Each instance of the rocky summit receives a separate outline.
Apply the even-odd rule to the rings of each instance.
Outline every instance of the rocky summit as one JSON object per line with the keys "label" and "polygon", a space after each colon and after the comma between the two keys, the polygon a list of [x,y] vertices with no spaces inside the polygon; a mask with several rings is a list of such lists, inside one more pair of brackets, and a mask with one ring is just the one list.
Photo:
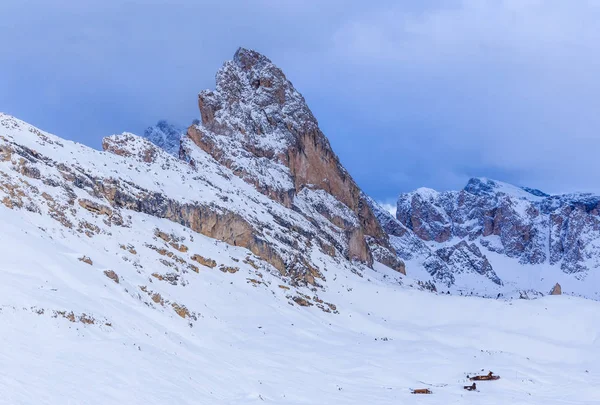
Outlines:
{"label": "rocky summit", "polygon": [[[403,263],[396,258],[382,229],[356,183],[340,163],[301,94],[294,87],[281,70],[266,57],[254,51],[241,48],[235,54],[233,60],[226,62],[216,75],[216,87],[214,91],[207,90],[200,93],[198,100],[202,123],[188,128],[187,136],[193,143],[265,195],[289,208],[293,208],[310,218],[317,212],[345,234],[348,259],[357,260],[371,266],[374,258],[404,273]],[[193,158],[186,159],[194,164]]]}

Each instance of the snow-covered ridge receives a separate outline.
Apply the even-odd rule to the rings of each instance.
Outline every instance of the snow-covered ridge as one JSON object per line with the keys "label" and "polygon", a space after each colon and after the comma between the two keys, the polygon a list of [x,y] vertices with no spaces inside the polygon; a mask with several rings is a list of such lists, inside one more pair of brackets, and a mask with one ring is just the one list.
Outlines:
{"label": "snow-covered ridge", "polygon": [[[351,236],[317,211],[310,211],[310,220],[308,214],[288,209],[260,193],[187,139],[181,144],[187,156],[195,162],[193,166],[172,156],[143,138],[128,134],[112,136],[105,139],[103,145],[108,152],[101,152],[48,134],[12,117],[1,115],[0,120],[0,136],[2,155],[0,173],[4,179],[0,187],[0,199],[7,208],[26,209],[57,220],[57,226],[66,228],[63,232],[90,234],[94,235],[104,232],[106,226],[130,226],[128,219],[136,213],[143,213],[178,222],[194,231],[218,238],[230,244],[249,248],[266,269],[293,284],[320,286],[328,263],[332,262],[342,266],[363,268],[346,260]],[[100,223],[89,225],[79,217],[87,211],[97,214]],[[351,214],[334,207],[340,217]],[[345,217],[348,222],[356,221],[355,217]],[[325,233],[317,224],[328,226]]]}
{"label": "snow-covered ridge", "polygon": [[504,194],[512,197],[532,200],[533,201],[539,201],[546,197],[551,196],[539,190],[526,187],[520,187],[507,183],[486,178],[471,178],[464,189],[465,191],[475,195],[485,196],[483,195],[491,196],[498,194]]}

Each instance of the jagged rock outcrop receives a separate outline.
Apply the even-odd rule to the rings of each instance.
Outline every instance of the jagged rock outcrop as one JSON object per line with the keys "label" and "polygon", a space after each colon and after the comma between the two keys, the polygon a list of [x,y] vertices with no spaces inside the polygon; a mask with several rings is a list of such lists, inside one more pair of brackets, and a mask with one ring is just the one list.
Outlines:
{"label": "jagged rock outcrop", "polygon": [[375,214],[384,229],[390,236],[390,243],[395,249],[399,257],[406,260],[420,260],[422,265],[435,281],[451,287],[455,282],[455,275],[473,273],[484,276],[500,286],[502,282],[493,269],[487,258],[475,244],[461,241],[454,245],[437,249],[432,249],[412,231],[374,201],[368,198]]}
{"label": "jagged rock outcrop", "polygon": [[[312,190],[323,190],[349,209],[356,221],[340,221],[338,217],[331,217],[325,212],[320,212],[336,226],[344,230],[348,241],[348,257],[371,265],[375,253],[375,259],[385,262],[400,271],[404,271],[403,263],[394,254],[382,229],[356,183],[342,166],[301,94],[297,91],[281,70],[266,57],[254,51],[239,48],[232,61],[226,62],[216,75],[216,87],[214,91],[204,91],[199,94],[199,107],[203,125],[192,125],[186,135],[199,147],[265,195],[289,208],[297,209],[309,206],[296,201],[307,186]],[[183,151],[182,157],[195,164]]]}
{"label": "jagged rock outcrop", "polygon": [[557,282],[550,292],[550,295],[561,295],[562,293],[562,289],[560,284],[558,283]]}
{"label": "jagged rock outcrop", "polygon": [[537,225],[543,218],[539,216],[539,208],[534,201],[542,199],[517,188],[506,185],[501,187],[498,182],[483,181],[479,179],[472,179],[463,191],[438,192],[428,189],[420,189],[414,192],[401,195],[398,201],[397,219],[424,241],[445,242],[455,237],[466,238],[471,241],[491,236],[498,237],[500,244],[491,239],[484,242],[489,249],[511,257],[520,259],[522,263],[543,263],[546,259],[546,253],[544,236]]}
{"label": "jagged rock outcrop", "polygon": [[428,256],[431,252],[424,242],[418,237],[411,230],[406,227],[390,213],[384,209],[369,197],[364,196],[371,207],[378,221],[386,233],[388,234],[390,243],[396,253],[401,259],[410,260],[416,257]]}
{"label": "jagged rock outcrop", "polygon": [[437,280],[444,283],[449,286],[455,283],[455,275],[466,273],[476,273],[486,277],[496,284],[501,285],[502,282],[493,269],[487,258],[483,255],[478,247],[473,243],[470,244],[463,240],[453,246],[441,248],[436,250],[424,261],[423,265],[428,272]]}

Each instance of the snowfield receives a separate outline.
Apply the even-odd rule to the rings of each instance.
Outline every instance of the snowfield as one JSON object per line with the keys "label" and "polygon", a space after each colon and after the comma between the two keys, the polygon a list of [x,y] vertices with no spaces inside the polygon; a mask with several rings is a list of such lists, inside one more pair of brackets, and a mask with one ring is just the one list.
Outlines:
{"label": "snowfield", "polygon": [[[149,253],[140,258],[141,269],[120,257],[132,254],[114,245],[116,240],[126,238],[141,251],[141,242],[154,240],[155,227],[182,234],[190,231],[168,221],[136,213],[132,228],[113,228],[114,235],[98,235],[93,238],[62,236],[49,217],[46,229],[37,214],[0,207],[0,254],[2,258],[0,360],[0,402],[8,404],[357,404],[597,404],[600,396],[600,302],[565,296],[550,296],[535,300],[506,301],[432,294],[410,288],[411,278],[398,279],[398,274],[380,265],[359,275],[342,268],[328,268],[328,288],[321,298],[336,304],[339,314],[327,313],[313,306],[309,308],[289,305],[275,277],[265,273],[263,285],[246,281],[255,276],[246,265],[234,274],[208,268],[186,274],[186,286],[148,280],[155,259]],[[233,263],[249,253],[197,234],[186,242],[192,250],[200,249],[220,263]],[[198,320],[183,319],[167,306],[152,305],[138,286],[142,285],[188,307]],[[499,381],[478,383],[478,392],[465,392],[466,377],[489,369],[502,377]],[[412,395],[410,388],[431,388],[433,395]],[[111,268],[120,276],[118,285],[102,272]],[[94,260],[92,265],[77,260],[84,253]],[[82,313],[96,321],[88,324],[78,320]],[[75,323],[67,317],[73,310]],[[53,311],[66,311],[66,318]]]}

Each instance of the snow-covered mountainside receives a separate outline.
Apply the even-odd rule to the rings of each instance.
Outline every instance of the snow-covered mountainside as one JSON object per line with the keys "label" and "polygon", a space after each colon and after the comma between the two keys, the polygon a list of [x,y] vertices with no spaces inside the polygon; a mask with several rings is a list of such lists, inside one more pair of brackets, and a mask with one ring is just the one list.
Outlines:
{"label": "snow-covered mountainside", "polygon": [[[439,192],[424,188],[399,196],[395,219],[371,201],[377,216],[383,227],[390,235],[391,241],[400,257],[410,262],[409,269],[424,268],[440,288],[453,287],[465,292],[482,293],[481,289],[466,287],[472,280],[465,280],[464,274],[469,273],[482,275],[497,286],[489,285],[484,294],[506,293],[510,290],[532,290],[547,294],[557,282],[561,284],[563,292],[595,298],[600,297],[598,287],[600,260],[600,197],[588,194],[549,195],[535,189],[518,187],[490,179],[473,178],[462,191]],[[461,287],[457,286],[456,276],[462,274]]]}
{"label": "snow-covered mountainside", "polygon": [[[381,262],[404,275],[404,264],[397,256],[360,190],[338,160],[301,95],[271,61],[254,51],[239,49],[217,74],[217,91],[200,93],[200,112],[203,122],[191,126],[182,138],[177,129],[163,121],[146,132],[146,139],[127,133],[107,137],[102,142],[103,152],[60,139],[10,116],[0,115],[0,139],[1,167],[0,200],[7,209],[25,210],[56,221],[62,235],[91,238],[104,234],[113,235],[115,228],[131,228],[135,213],[167,220],[194,232],[249,251],[249,256],[241,262],[258,272],[274,273],[286,285],[308,290],[303,292],[292,289],[287,295],[290,303],[305,306],[314,305],[325,311],[335,311],[335,304],[322,302],[317,296],[318,291],[325,291],[328,268],[335,267],[359,274]],[[184,241],[193,238],[156,228],[152,233],[163,242],[161,246],[145,241],[144,246],[165,256],[160,262],[165,266],[152,277],[177,284],[188,269],[198,273],[198,264],[215,268],[214,260],[200,252],[192,252]],[[239,267],[229,263],[217,263],[225,272],[236,272]],[[117,243],[128,247],[128,237]]]}
{"label": "snow-covered mountainside", "polygon": [[[166,404],[337,404],[460,404],[595,405],[600,378],[598,342],[600,334],[600,303],[567,296],[551,296],[532,301],[508,301],[431,294],[400,285],[397,273],[381,266],[360,276],[335,265],[328,268],[327,291],[318,292],[318,299],[338,304],[334,312],[324,312],[315,306],[289,305],[287,295],[317,305],[310,290],[297,290],[266,271],[254,269],[249,260],[255,260],[247,250],[206,237],[168,220],[132,212],[129,227],[112,226],[103,232],[89,236],[66,229],[50,217],[24,209],[12,210],[0,205],[2,270],[0,287],[2,331],[0,341],[2,404]],[[198,273],[178,261],[189,257],[173,247],[156,230],[179,237],[179,244],[216,262],[213,268],[195,263]],[[462,387],[471,384],[466,375],[485,374],[489,369],[502,377],[499,381],[477,383],[478,392],[467,392]],[[83,211],[86,222],[103,225],[97,214]],[[411,394],[410,389],[429,388],[433,394],[423,397]]]}
{"label": "snow-covered mountainside", "polygon": [[174,156],[178,156],[182,136],[186,133],[186,129],[171,123],[165,120],[159,120],[156,125],[148,127],[144,132],[143,136],[155,145]]}
{"label": "snow-covered mountainside", "polygon": [[[200,110],[203,122],[191,126],[185,135],[166,122],[161,122],[141,137],[128,133],[106,137],[102,142],[102,152],[51,135],[11,116],[0,115],[0,201],[4,210],[29,213],[26,220],[53,239],[72,247],[82,243],[102,246],[103,253],[96,254],[81,248],[73,264],[100,265],[107,276],[120,281],[123,272],[131,271],[146,279],[126,288],[149,305],[170,308],[192,323],[197,313],[185,303],[170,297],[156,285],[186,286],[195,273],[208,269],[218,269],[227,274],[248,273],[247,281],[256,286],[265,285],[291,305],[317,308],[327,313],[337,312],[336,303],[319,298],[327,291],[330,269],[361,275],[380,264],[390,266],[400,278],[404,273],[404,264],[397,256],[359,189],[335,156],[302,97],[285,77],[267,58],[253,51],[240,49],[217,75],[217,92],[210,97],[224,104],[211,106],[213,113],[209,118],[201,101]],[[105,256],[120,258],[119,264],[107,266]],[[221,246],[218,258],[212,257],[213,246]],[[254,150],[246,139],[251,137],[260,148]],[[232,251],[231,256],[223,257],[222,249]],[[319,161],[314,167],[303,159]],[[248,171],[239,170],[241,160]],[[214,140],[220,147],[208,147]],[[269,274],[278,281],[266,281]],[[221,77],[229,73],[229,82]],[[151,229],[143,224],[155,223]]]}
{"label": "snow-covered mountainside", "polygon": [[[459,293],[467,282],[471,290],[487,296],[501,288],[507,294],[526,282],[509,285],[495,259],[506,258],[506,251],[492,250],[478,238],[439,237],[445,226],[429,220],[454,218],[438,206],[431,213],[424,208],[420,228],[391,216],[364,194],[341,165],[301,95],[269,59],[253,51],[242,49],[217,74],[216,90],[199,93],[200,122],[183,133],[165,123],[141,137],[128,133],[104,138],[102,152],[49,134],[9,115],[0,114],[0,315],[1,403],[14,404],[322,404],[456,403],[503,404],[595,404],[600,379],[598,341],[600,334],[600,303],[569,296],[550,296],[535,300],[490,300],[431,293],[438,285]],[[478,391],[468,392],[462,387],[471,384],[467,376],[491,369],[502,377],[500,381],[478,384]],[[553,199],[533,190],[512,190],[532,197],[514,196],[518,204],[540,204]],[[486,188],[471,198],[504,200],[503,194]],[[410,394],[416,388],[428,388],[434,393],[426,397]],[[567,292],[575,291],[568,283],[549,277]],[[420,190],[431,205],[437,193]],[[521,277],[534,279],[541,275],[532,271]],[[506,259],[517,263],[526,253]]]}
{"label": "snow-covered mountainside", "polygon": [[[186,285],[189,271],[197,273],[204,267],[217,267],[228,273],[235,273],[245,266],[257,276],[250,279],[257,285],[267,273],[280,279],[281,286],[273,290],[284,294],[291,305],[315,306],[326,312],[337,311],[334,303],[322,301],[318,295],[327,289],[328,269],[335,267],[357,275],[370,270],[380,262],[404,275],[404,263],[399,260],[359,189],[339,162],[301,96],[278,68],[265,57],[253,51],[241,49],[217,74],[217,91],[200,93],[200,110],[203,123],[194,124],[182,138],[178,130],[164,121],[148,130],[144,138],[127,133],[107,137],[102,142],[103,152],[63,140],[7,115],[0,115],[0,200],[6,209],[31,212],[30,221],[52,219],[56,222],[42,228],[54,237],[95,239],[107,234],[119,249],[109,254],[135,251],[134,256],[123,255],[122,259],[140,272],[147,266],[134,257],[162,256],[147,275],[153,280],[166,281],[173,285]],[[216,261],[200,248],[195,252],[189,245],[196,233],[248,251],[244,259]],[[134,235],[141,231],[133,225],[139,216],[171,221],[148,232],[151,237],[139,245],[131,245],[132,236],[116,237],[121,229],[132,229]],[[211,100],[210,115],[202,100],[210,95]],[[174,224],[183,226],[186,232],[168,231]],[[78,259],[94,261],[84,250]],[[154,296],[149,293],[146,302]]]}

